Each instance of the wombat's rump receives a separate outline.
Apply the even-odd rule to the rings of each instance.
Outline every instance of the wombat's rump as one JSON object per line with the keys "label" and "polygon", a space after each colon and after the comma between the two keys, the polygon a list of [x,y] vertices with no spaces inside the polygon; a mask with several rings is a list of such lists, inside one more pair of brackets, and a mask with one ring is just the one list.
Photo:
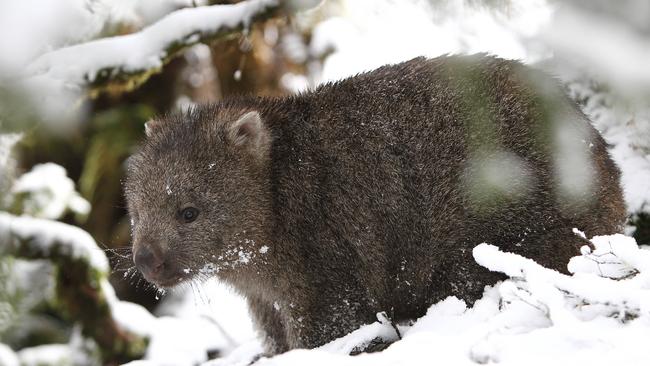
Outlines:
{"label": "wombat's rump", "polygon": [[576,227],[590,236],[619,232],[625,216],[618,171],[607,152],[603,139],[555,81],[514,61],[477,55],[416,59],[355,76],[300,95],[283,98],[244,98],[196,107],[185,113],[166,116],[150,124],[147,141],[129,163],[126,193],[132,217],[135,261],[149,280],[161,286],[172,286],[187,279],[214,275],[230,283],[247,298],[270,353],[321,345],[375,320],[376,312],[385,311],[396,321],[419,318],[435,302],[453,295],[471,302],[480,297],[485,286],[502,278],[477,265],[471,255],[473,247],[484,241],[533,259],[542,265],[564,272],[569,259],[585,241],[571,232]]}

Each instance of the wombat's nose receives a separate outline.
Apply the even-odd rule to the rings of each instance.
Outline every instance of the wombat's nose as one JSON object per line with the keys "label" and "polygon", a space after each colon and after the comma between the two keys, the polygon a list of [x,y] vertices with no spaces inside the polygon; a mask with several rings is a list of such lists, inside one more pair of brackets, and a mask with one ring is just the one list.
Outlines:
{"label": "wombat's nose", "polygon": [[161,256],[146,246],[142,246],[135,252],[134,257],[134,261],[136,266],[142,273],[147,279],[152,279],[157,277],[160,273],[163,267],[163,260]]}

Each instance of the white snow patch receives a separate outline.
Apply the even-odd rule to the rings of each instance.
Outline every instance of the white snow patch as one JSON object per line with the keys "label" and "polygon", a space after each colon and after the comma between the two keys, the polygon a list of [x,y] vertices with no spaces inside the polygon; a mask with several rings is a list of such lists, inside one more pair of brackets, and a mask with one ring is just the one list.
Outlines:
{"label": "white snow patch", "polygon": [[495,9],[472,2],[464,1],[433,2],[425,1],[355,0],[344,2],[339,16],[330,18],[318,24],[314,29],[310,49],[311,53],[317,57],[332,51],[325,60],[320,82],[336,80],[364,71],[371,70],[385,64],[403,61],[419,56],[435,57],[447,53],[465,53],[488,52],[510,59],[521,59],[532,63],[549,56],[548,51],[526,49],[520,39],[536,34],[550,19],[552,12],[546,0],[539,0],[508,3],[507,11]]}
{"label": "white snow patch", "polygon": [[[326,351],[332,353],[347,355],[356,348],[362,349],[372,341],[378,338],[384,341],[391,342],[398,340],[397,333],[390,323],[382,320],[377,322],[363,326],[347,335],[337,339],[329,343],[318,348],[317,349]],[[380,316],[378,313],[378,319]]]}
{"label": "white snow patch", "polygon": [[49,345],[45,345],[27,348],[21,350],[17,353],[21,366],[61,365],[69,365],[73,364],[73,359],[74,359],[72,351],[69,345],[65,344],[53,344]]}
{"label": "white snow patch", "polygon": [[[123,327],[135,333],[148,336],[150,340],[145,357],[145,361],[132,364],[151,365],[194,365],[207,361],[207,350],[218,350],[227,354],[237,346],[251,341],[255,336],[248,316],[247,307],[243,299],[230,292],[225,286],[209,281],[198,291],[183,293],[179,290],[166,297],[159,309],[159,317],[155,317],[140,305],[118,300],[108,281],[102,284],[116,321]],[[182,302],[177,304],[178,296],[182,296]],[[259,347],[259,342],[255,340]]]}
{"label": "white snow patch", "polygon": [[585,233],[577,228],[573,228],[572,231],[575,234],[585,239],[586,239],[586,237]]}
{"label": "white snow patch", "polygon": [[11,348],[4,344],[0,343],[0,365],[7,366],[19,366],[20,362],[16,354]]}
{"label": "white snow patch", "polygon": [[14,183],[11,190],[11,194],[15,196],[21,195],[18,198],[22,200],[22,209],[25,214],[38,218],[55,219],[61,218],[65,212],[69,210],[78,214],[85,215],[90,212],[90,203],[78,194],[75,190],[75,185],[73,181],[67,177],[66,170],[62,167],[54,163],[36,164],[31,171],[20,176]]}
{"label": "white snow patch", "polygon": [[[227,355],[239,346],[253,341],[259,343],[255,336],[252,322],[248,312],[248,306],[245,300],[226,285],[213,278],[199,285],[195,285],[191,290],[173,290],[163,300],[156,312],[157,316],[168,318],[167,323],[172,324],[173,318],[179,323],[178,327],[187,326],[183,332],[173,331],[167,335],[160,335],[156,342],[156,348],[160,355],[152,351],[150,358],[164,360],[166,353],[175,353],[174,359],[180,360],[180,356],[184,349],[194,349],[197,357],[209,349],[217,349]],[[203,335],[200,342],[193,336],[188,338],[187,334],[191,334],[191,327],[203,327],[198,332]],[[168,329],[173,330],[170,324]]]}

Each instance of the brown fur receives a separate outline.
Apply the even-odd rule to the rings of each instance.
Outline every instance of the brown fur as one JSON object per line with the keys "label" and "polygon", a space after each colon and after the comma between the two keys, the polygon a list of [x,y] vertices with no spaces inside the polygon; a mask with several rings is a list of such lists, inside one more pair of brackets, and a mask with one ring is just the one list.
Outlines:
{"label": "brown fur", "polygon": [[[243,98],[196,107],[185,113],[168,115],[155,122],[141,150],[130,160],[126,193],[133,220],[134,251],[147,246],[163,256],[167,286],[201,273],[215,275],[234,286],[248,299],[254,319],[265,334],[269,353],[321,345],[375,320],[376,312],[385,311],[396,321],[419,318],[432,303],[453,295],[473,303],[486,286],[502,278],[475,264],[471,248],[485,241],[533,259],[546,266],[566,273],[566,263],[585,242],[571,232],[574,226],[590,235],[619,232],[625,216],[617,169],[607,153],[604,140],[554,80],[517,62],[477,55],[441,57],[429,60],[421,58],[364,73],[297,96],[282,98]],[[586,185],[567,193],[557,172],[565,156],[556,152],[560,145],[585,156],[587,171],[593,173]],[[503,182],[493,186],[481,171],[492,161],[501,167],[508,156],[518,162]],[[195,222],[182,223],[177,213],[188,204],[201,210]],[[236,122],[251,110],[261,117],[261,124]]]}

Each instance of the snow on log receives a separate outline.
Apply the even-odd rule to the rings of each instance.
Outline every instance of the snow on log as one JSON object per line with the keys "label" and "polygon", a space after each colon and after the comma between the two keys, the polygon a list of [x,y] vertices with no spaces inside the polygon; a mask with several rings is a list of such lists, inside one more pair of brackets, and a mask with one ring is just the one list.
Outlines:
{"label": "snow on log", "polygon": [[51,88],[65,88],[79,91],[87,86],[91,97],[105,89],[112,88],[131,90],[147,80],[151,75],[156,73],[179,52],[192,45],[228,36],[248,28],[254,21],[268,18],[277,14],[281,9],[280,0],[247,0],[233,5],[215,5],[181,9],[171,13],[155,23],[136,33],[100,39],[55,50],[44,54],[27,66],[28,82],[38,85],[45,85]]}

